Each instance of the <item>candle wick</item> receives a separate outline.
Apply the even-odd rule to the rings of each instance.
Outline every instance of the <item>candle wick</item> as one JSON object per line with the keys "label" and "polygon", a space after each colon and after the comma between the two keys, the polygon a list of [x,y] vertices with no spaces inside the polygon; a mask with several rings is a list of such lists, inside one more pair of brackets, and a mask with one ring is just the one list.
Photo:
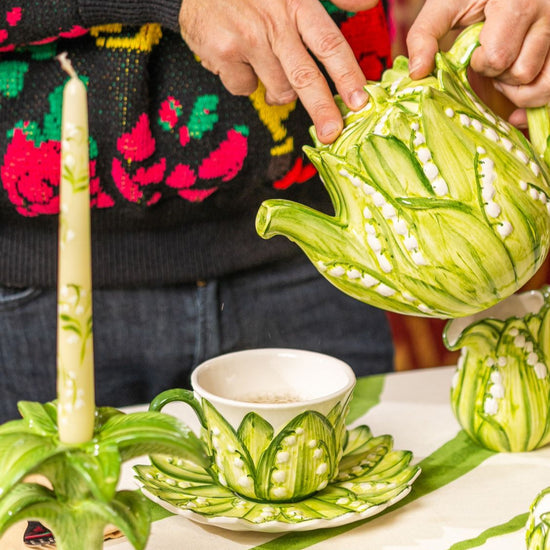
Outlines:
{"label": "candle wick", "polygon": [[60,64],[62,69],[68,73],[71,77],[77,77],[77,74],[68,58],[68,56],[67,52],[63,52],[56,56],[56,58]]}

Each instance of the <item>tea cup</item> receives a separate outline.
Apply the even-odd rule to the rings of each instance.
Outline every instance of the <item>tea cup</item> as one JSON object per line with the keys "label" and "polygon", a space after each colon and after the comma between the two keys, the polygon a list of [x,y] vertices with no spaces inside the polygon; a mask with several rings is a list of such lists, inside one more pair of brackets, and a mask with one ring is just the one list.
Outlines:
{"label": "tea cup", "polygon": [[349,403],[356,379],[351,367],[343,361],[321,353],[303,350],[274,348],[238,351],[206,360],[192,372],[191,383],[193,390],[173,389],[163,392],[151,402],[150,409],[159,411],[170,402],[180,401],[191,406],[201,425],[201,437],[211,461],[209,472],[217,482],[243,497],[259,501],[278,502],[292,502],[301,500],[323,489],[336,477],[346,435],[345,421],[349,410]]}

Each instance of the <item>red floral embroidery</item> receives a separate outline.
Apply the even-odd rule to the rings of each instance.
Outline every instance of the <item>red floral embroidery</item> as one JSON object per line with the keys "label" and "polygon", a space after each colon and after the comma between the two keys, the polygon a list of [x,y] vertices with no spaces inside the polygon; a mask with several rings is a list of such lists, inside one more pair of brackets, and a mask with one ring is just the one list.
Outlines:
{"label": "red floral embroidery", "polygon": [[117,148],[127,161],[142,161],[152,155],[155,151],[156,143],[151,132],[149,118],[147,114],[143,113],[139,118],[133,129],[129,132],[122,135],[117,142]]}
{"label": "red floral embroidery", "polygon": [[89,165],[90,181],[90,206],[98,208],[108,208],[113,207],[115,203],[113,198],[103,191],[100,185],[100,179],[96,175],[96,168],[97,160],[91,160]]}
{"label": "red floral embroidery", "polygon": [[[16,128],[8,145],[0,173],[2,183],[8,194],[8,198],[15,206],[18,213],[28,217],[32,217],[44,214],[57,214],[59,210],[60,146],[59,141],[49,140],[43,141],[38,145],[27,136],[22,129]],[[89,167],[90,173],[90,183],[91,205],[99,208],[112,207],[115,201],[101,189],[99,179],[96,175],[96,161],[92,160]]]}
{"label": "red floral embroidery", "polygon": [[[379,80],[383,69],[391,65],[391,46],[388,27],[382,2],[379,2],[376,7],[369,10],[359,12],[342,23],[340,29],[352,48],[367,79],[372,80]],[[375,58],[376,62],[372,63]]]}
{"label": "red floral embroidery", "polygon": [[22,15],[22,12],[21,7],[13,7],[11,10],[6,13],[6,20],[9,26],[16,26],[20,20]]}
{"label": "red floral embroidery", "polygon": [[178,194],[185,199],[192,202],[200,202],[215,192],[217,188],[215,187],[207,189],[197,189],[191,188],[196,182],[197,177],[193,169],[186,165],[178,164],[166,180],[166,184],[171,187],[178,189]]}
{"label": "red floral embroidery", "polygon": [[164,101],[162,103],[159,110],[159,118],[161,125],[166,129],[173,129],[175,126],[180,115],[182,111],[181,103],[174,98],[170,96]]}
{"label": "red floral embroidery", "polygon": [[184,147],[188,144],[190,140],[190,136],[189,129],[187,126],[181,126],[179,132],[179,140],[182,147]]}
{"label": "red floral embroidery", "polygon": [[221,177],[222,181],[228,181],[236,176],[242,167],[248,151],[247,143],[248,145],[247,137],[235,129],[232,129],[227,132],[227,139],[220,143],[217,149],[211,152],[209,156],[203,160],[198,170],[198,174],[200,178],[209,179]]}
{"label": "red floral embroidery", "polygon": [[[217,147],[198,163],[198,167],[181,164],[176,165],[166,179],[166,185],[177,190],[179,196],[186,200],[193,202],[201,202],[217,190],[218,186],[205,186],[205,180],[221,179],[222,183],[233,179],[241,170],[248,152],[248,128],[244,126],[236,126],[227,131],[225,139],[219,143]],[[179,144],[183,147],[187,146],[191,140],[201,140],[204,134],[212,130],[219,120],[217,109],[219,97],[211,95],[204,95],[197,98],[187,118],[187,123],[179,123],[183,110],[181,102],[171,96],[167,97],[161,104],[159,111],[159,124],[164,130],[169,131],[178,138]]]}
{"label": "red floral embroidery", "polygon": [[150,166],[137,168],[132,176],[126,169],[134,162],[141,162],[153,155],[156,147],[156,142],[152,135],[148,114],[143,113],[131,131],[120,136],[117,141],[117,149],[128,162],[126,168],[119,159],[114,158],[112,162],[112,176],[118,189],[124,198],[133,203],[144,203],[148,205],[156,203],[161,197],[161,193],[157,190],[148,186],[159,184],[163,180],[166,169],[166,159],[164,158]]}
{"label": "red floral embroidery", "polygon": [[295,183],[303,183],[315,175],[316,171],[315,167],[310,163],[304,165],[301,157],[298,157],[295,162],[292,168],[286,173],[284,177],[274,183],[273,186],[275,189],[284,190],[288,188]]}
{"label": "red floral embroidery", "polygon": [[60,144],[54,141],[44,141],[37,147],[33,141],[29,140],[21,129],[16,129],[10,142],[7,147],[3,165],[0,171],[3,185],[7,192],[10,200],[21,215],[33,217],[42,214],[53,214],[59,212],[59,201],[58,192],[60,168],[59,164]]}
{"label": "red floral embroidery", "polygon": [[[157,184],[162,181],[166,168],[166,160],[163,158],[157,163],[149,167],[140,167],[132,177],[126,170],[119,159],[114,158],[112,165],[112,175],[116,185],[121,194],[129,201],[135,203],[141,203],[145,197],[144,189],[151,184]],[[146,204],[152,204],[161,198],[160,194],[155,191],[145,200]]]}
{"label": "red floral embroidery", "polygon": [[87,33],[88,33],[88,29],[80,26],[79,25],[75,25],[68,31],[63,31],[59,33],[59,36],[63,38],[75,38],[83,35]]}

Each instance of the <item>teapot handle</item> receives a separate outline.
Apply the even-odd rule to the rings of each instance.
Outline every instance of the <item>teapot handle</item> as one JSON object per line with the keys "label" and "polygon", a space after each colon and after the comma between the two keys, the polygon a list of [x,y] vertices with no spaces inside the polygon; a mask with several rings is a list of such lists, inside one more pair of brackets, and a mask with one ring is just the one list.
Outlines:
{"label": "teapot handle", "polygon": [[[465,85],[470,86],[467,76],[467,72],[474,50],[480,45],[479,38],[483,25],[483,21],[467,27],[457,38],[449,51],[443,54],[439,53],[437,55],[441,55],[445,57],[446,61],[452,65]],[[546,166],[550,166],[550,112],[547,104],[540,107],[530,108],[526,108],[529,132],[529,138],[534,150],[538,157]]]}

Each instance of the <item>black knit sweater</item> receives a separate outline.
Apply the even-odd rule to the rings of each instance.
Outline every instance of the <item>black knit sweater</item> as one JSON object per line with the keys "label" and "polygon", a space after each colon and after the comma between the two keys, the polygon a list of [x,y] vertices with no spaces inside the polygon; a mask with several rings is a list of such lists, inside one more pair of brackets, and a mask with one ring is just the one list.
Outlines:
{"label": "black knit sweater", "polygon": [[[224,275],[299,254],[298,249],[282,237],[263,242],[255,232],[254,219],[261,201],[270,197],[286,197],[331,212],[328,196],[300,148],[310,141],[307,130],[311,122],[299,103],[272,107],[265,104],[261,88],[248,98],[230,96],[217,77],[202,68],[179,35],[177,21],[180,2],[176,0],[133,1],[69,0],[11,0],[2,3],[4,14],[0,29],[0,285],[54,287],[56,278],[61,95],[66,78],[54,56],[66,50],[75,68],[88,87],[92,216],[93,279],[95,287],[112,287],[175,284]],[[350,42],[368,78],[376,80],[389,60],[389,41],[382,6],[356,14],[345,14],[323,1]]]}

